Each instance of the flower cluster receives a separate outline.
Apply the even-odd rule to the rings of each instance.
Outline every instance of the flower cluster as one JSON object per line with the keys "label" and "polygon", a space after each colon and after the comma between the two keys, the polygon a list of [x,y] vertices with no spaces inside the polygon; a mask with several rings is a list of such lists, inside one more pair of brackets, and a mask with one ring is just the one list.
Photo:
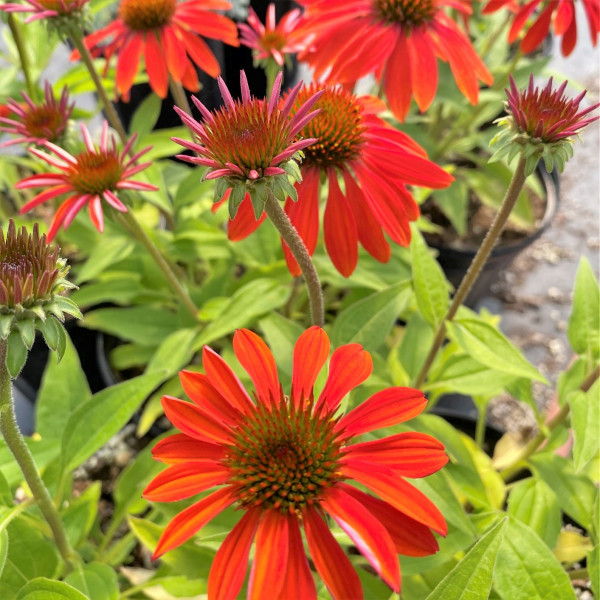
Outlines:
{"label": "flower cluster", "polygon": [[[273,597],[315,599],[317,595],[300,534],[303,527],[315,567],[334,598],[363,598],[359,576],[326,525],[329,516],[342,528],[380,577],[397,593],[400,588],[400,571],[397,553],[420,557],[436,552],[438,547],[431,530],[446,535],[446,521],[431,501],[404,479],[428,476],[448,462],[443,445],[429,435],[413,432],[401,433],[373,441],[354,442],[361,434],[407,421],[421,413],[427,403],[421,391],[399,387],[382,390],[345,415],[338,414],[342,398],[370,376],[373,361],[358,343],[339,347],[332,354],[326,383],[318,398],[314,394],[314,384],[329,355],[329,339],[323,330],[314,326],[299,336],[294,349],[292,386],[288,397],[281,390],[274,357],[266,344],[250,330],[237,330],[233,342],[235,354],[254,385],[254,402],[224,359],[206,346],[203,351],[204,373],[181,372],[181,384],[193,403],[166,396],[161,400],[168,419],[182,432],[164,439],[153,448],[154,456],[169,466],[146,487],[144,498],[166,503],[189,498],[213,487],[221,486],[174,517],[164,530],[154,552],[155,558],[187,541],[225,508],[233,505],[244,514],[216,553],[208,581],[209,598],[236,598],[245,578],[249,553],[254,540],[256,550],[249,586],[249,598]],[[362,491],[350,483],[357,482],[373,493]]]}

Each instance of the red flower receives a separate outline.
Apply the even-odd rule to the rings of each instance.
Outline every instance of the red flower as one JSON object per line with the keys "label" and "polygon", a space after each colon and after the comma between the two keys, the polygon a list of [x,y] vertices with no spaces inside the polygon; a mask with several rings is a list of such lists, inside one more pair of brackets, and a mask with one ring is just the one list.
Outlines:
{"label": "red flower", "polygon": [[[181,371],[181,382],[192,403],[166,396],[161,400],[167,417],[182,432],[162,440],[154,447],[154,457],[170,465],[148,485],[143,496],[152,501],[167,502],[188,498],[216,486],[221,487],[175,516],[164,530],[154,553],[155,558],[185,542],[225,508],[234,504],[243,514],[216,554],[208,580],[208,599],[235,599],[245,579],[248,558],[253,539],[256,547],[249,583],[248,598],[317,598],[302,540],[302,525],[315,567],[334,598],[363,598],[360,581],[350,562],[330,532],[325,520],[329,516],[342,528],[380,576],[397,593],[401,587],[398,553],[419,557],[433,553],[439,548],[430,528],[444,536],[447,530],[445,520],[433,503],[403,478],[424,477],[440,469],[448,461],[442,444],[428,435],[408,431],[373,441],[353,443],[355,437],[375,429],[394,426],[419,414],[427,402],[419,390],[397,387],[378,392],[348,414],[336,416],[343,396],[368,378],[373,367],[370,355],[358,344],[343,345],[332,354],[326,385],[317,399],[312,389],[329,353],[329,341],[324,331],[315,325],[300,336],[295,346],[292,387],[289,397],[281,390],[274,358],[264,341],[248,330],[238,330],[234,337],[234,352],[255,386],[254,402],[222,358],[206,346],[203,352],[204,374]],[[380,499],[349,484],[352,480],[363,485]]]}
{"label": "red flower", "polygon": [[[303,180],[297,186],[298,201],[287,200],[284,208],[312,255],[316,247],[319,229],[319,195],[321,175],[327,176],[328,192],[324,216],[324,237],[326,249],[338,271],[347,278],[354,270],[358,259],[358,241],[377,261],[386,262],[390,259],[390,248],[383,232],[400,245],[407,246],[411,238],[410,222],[419,216],[419,208],[405,185],[409,184],[437,188],[447,187],[453,180],[452,176],[427,159],[425,152],[410,137],[388,125],[374,113],[385,107],[377,99],[370,97],[356,97],[339,87],[312,84],[299,92],[297,106],[318,90],[324,93],[315,105],[321,112],[299,132],[300,136],[319,139],[305,150],[301,169]],[[249,200],[241,203],[239,215],[229,224],[229,239],[238,240],[250,234],[260,223],[252,219]],[[300,269],[286,245],[282,242],[288,267],[293,275],[300,275]],[[343,178],[345,192],[339,185],[338,176]]]}
{"label": "red flower", "polygon": [[281,71],[277,76],[268,102],[251,97],[245,73],[241,70],[240,77],[242,100],[234,100],[223,80],[219,78],[218,83],[224,102],[224,107],[212,113],[194,96],[192,100],[205,119],[201,124],[176,106],[175,109],[182,120],[197,137],[197,143],[178,138],[172,138],[176,142],[200,156],[178,155],[180,159],[191,163],[210,167],[205,179],[218,179],[214,200],[219,201],[228,189],[233,189],[229,198],[230,213],[233,218],[248,189],[250,194],[256,218],[261,217],[268,188],[294,191],[288,180],[288,173],[293,174],[299,152],[317,140],[313,137],[294,141],[304,126],[318,114],[319,110],[311,111],[322,92],[308,94],[296,109],[294,115],[289,116],[303,83],[298,84],[290,93],[287,101],[280,107]]}
{"label": "red flower", "polygon": [[292,39],[291,35],[297,24],[300,16],[300,11],[296,9],[287,12],[276,25],[275,4],[271,3],[268,7],[265,26],[262,24],[252,7],[249,8],[247,23],[238,25],[241,34],[240,43],[254,50],[255,60],[262,61],[270,58],[283,68],[285,56],[306,49],[306,44],[299,40]]}
{"label": "red flower", "polygon": [[[223,0],[188,0],[181,2],[174,0],[121,0],[119,7],[119,17],[106,27],[88,36],[85,40],[86,45],[95,55],[103,52],[108,62],[114,54],[118,54],[116,73],[116,88],[123,98],[127,100],[143,54],[151,88],[163,99],[167,95],[169,76],[189,90],[199,91],[199,83],[195,65],[213,77],[220,75],[220,67],[215,56],[201,36],[222,41],[233,46],[239,45],[236,25],[232,20],[213,11],[231,9],[230,3]],[[108,39],[107,44],[98,45]]]}
{"label": "red flower", "polygon": [[25,20],[26,24],[35,20],[50,18],[59,18],[80,13],[83,7],[90,0],[27,0],[27,5],[11,3],[0,5],[0,9],[9,12],[30,12],[34,13]]}
{"label": "red flower", "polygon": [[[18,103],[12,99],[7,102],[8,115],[0,114],[0,123],[4,124],[4,127],[0,127],[0,131],[20,136],[15,139],[4,142],[0,147],[22,143],[32,143],[40,145],[46,141],[55,142],[59,141],[65,130],[75,104],[69,104],[69,97],[67,87],[64,87],[59,101],[55,99],[51,85],[46,81],[45,90],[45,102],[36,105],[27,94],[22,92],[25,103]],[[7,117],[12,113],[12,118]]]}
{"label": "red flower", "polygon": [[384,89],[390,109],[399,120],[405,120],[413,95],[420,110],[425,111],[434,99],[438,83],[437,58],[448,62],[460,90],[473,105],[478,102],[479,80],[490,84],[493,78],[458,25],[444,13],[443,6],[449,6],[463,13],[469,13],[468,4],[459,0],[351,0],[298,0],[306,7],[299,33],[313,35],[310,48],[299,55],[299,59],[308,61],[315,70],[315,78],[321,78],[328,70],[327,81],[353,85],[360,77],[373,73]]}
{"label": "red flower", "polygon": [[28,148],[31,153],[62,171],[61,173],[44,173],[31,176],[22,180],[15,185],[15,189],[46,188],[21,208],[21,214],[50,199],[67,194],[68,198],[57,210],[48,234],[48,242],[53,239],[61,225],[67,228],[80,210],[87,204],[92,223],[102,233],[104,223],[102,205],[102,199],[118,211],[126,212],[127,208],[118,197],[119,190],[145,190],[156,191],[158,187],[145,183],[131,180],[130,177],[148,167],[152,163],[135,164],[138,159],[151,149],[147,147],[130,158],[127,155],[135,140],[135,136],[130,139],[121,152],[117,150],[115,139],[111,136],[109,144],[108,126],[104,121],[99,149],[95,147],[87,129],[83,123],[81,127],[86,150],[74,156],[49,141],[43,145],[56,156],[50,155],[34,148]]}
{"label": "red flower", "polygon": [[[511,43],[516,41],[523,30],[527,30],[521,42],[521,50],[526,53],[532,52],[541,44],[548,34],[553,20],[553,31],[556,36],[562,36],[561,51],[564,56],[568,56],[573,50],[577,41],[577,29],[575,5],[574,0],[532,0],[524,2],[521,6],[513,0],[490,0],[483,10],[483,14],[492,13],[503,7],[507,8],[516,13],[507,39]],[[598,0],[582,0],[587,18],[592,45],[596,47],[600,24],[600,5]],[[528,22],[533,15],[533,23],[528,27]],[[537,8],[542,8],[541,12],[535,14]]]}

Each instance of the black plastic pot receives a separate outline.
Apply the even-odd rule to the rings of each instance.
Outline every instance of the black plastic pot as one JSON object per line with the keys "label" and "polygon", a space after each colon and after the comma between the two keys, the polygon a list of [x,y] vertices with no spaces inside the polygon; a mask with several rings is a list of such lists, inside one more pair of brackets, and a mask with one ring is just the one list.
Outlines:
{"label": "black plastic pot", "polygon": [[[497,246],[492,252],[482,271],[466,299],[465,304],[470,307],[476,306],[484,297],[489,295],[491,286],[498,281],[498,276],[500,271],[507,268],[521,252],[541,236],[549,227],[557,211],[559,200],[559,180],[557,171],[548,174],[543,166],[538,166],[537,173],[541,180],[546,193],[546,210],[543,218],[537,230],[527,237],[513,244],[502,246]],[[456,289],[460,284],[477,251],[469,249],[456,249],[433,242],[429,242],[430,246],[438,251],[437,259],[447,278]]]}

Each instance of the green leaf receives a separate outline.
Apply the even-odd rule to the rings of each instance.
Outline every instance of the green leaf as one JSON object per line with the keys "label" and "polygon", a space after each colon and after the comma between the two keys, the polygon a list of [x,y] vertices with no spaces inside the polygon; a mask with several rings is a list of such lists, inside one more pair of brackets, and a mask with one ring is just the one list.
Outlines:
{"label": "green leaf", "polygon": [[592,481],[584,475],[575,473],[570,462],[564,458],[548,452],[543,452],[532,456],[529,460],[534,469],[555,493],[559,504],[562,510],[585,529],[589,531],[592,526],[592,510],[596,497],[596,488]]}
{"label": "green leaf", "polygon": [[587,259],[582,256],[576,275],[572,310],[568,325],[567,334],[572,347],[577,353],[582,354],[590,353],[592,357],[598,358],[600,351],[600,290],[592,269]]}
{"label": "green leaf", "polygon": [[164,339],[154,354],[146,369],[146,373],[150,373],[154,371],[163,371],[166,378],[170,376],[189,364],[193,355],[193,344],[198,335],[197,329],[192,328],[177,330]]}
{"label": "green leaf", "polygon": [[556,495],[552,489],[542,480],[535,478],[531,478],[520,482],[512,489],[508,501],[507,513],[527,525],[536,532],[550,549],[554,548],[561,528],[561,513]]}
{"label": "green leaf", "polygon": [[288,376],[290,382],[292,374],[293,351],[295,343],[304,330],[299,324],[287,319],[277,312],[273,312],[259,321],[259,325],[265,335],[266,340],[273,354],[279,358],[277,364],[280,372]]}
{"label": "green leaf", "polygon": [[434,198],[437,205],[449,219],[459,236],[463,236],[466,232],[467,224],[469,199],[468,195],[469,191],[464,182],[457,180],[447,188],[434,191]]}
{"label": "green leaf", "polygon": [[14,379],[16,379],[25,363],[28,355],[28,351],[18,331],[12,331],[7,340],[7,348],[6,363],[10,376]]}
{"label": "green leaf", "polygon": [[79,405],[66,424],[62,440],[62,457],[64,469],[71,470],[81,464],[103,445],[125,425],[142,402],[159,383],[164,379],[164,375],[161,371],[149,374],[145,374],[98,392],[87,401]]}
{"label": "green leaf", "polygon": [[3,572],[7,557],[9,544],[8,532],[4,528],[0,530],[0,578]]}
{"label": "green leaf", "polygon": [[591,460],[595,457],[600,449],[600,384],[597,380],[587,393],[582,391],[576,391],[570,395],[569,400],[571,415],[571,424],[573,429],[574,439],[573,455],[575,470],[580,471]]}
{"label": "green leaf", "polygon": [[600,593],[600,546],[596,545],[589,553],[587,557],[588,570],[590,578],[592,590],[594,594],[594,597],[599,597]]}
{"label": "green leaf", "polygon": [[132,273],[125,278],[116,278],[112,279],[104,278],[97,283],[89,283],[83,286],[71,295],[72,299],[77,302],[79,306],[93,306],[105,302],[110,302],[113,304],[128,304],[142,292],[141,277]]}
{"label": "green leaf", "polygon": [[98,504],[101,492],[101,481],[96,481],[88,486],[80,496],[71,499],[61,515],[69,541],[73,547],[77,548],[83,542],[93,526],[98,510]]}
{"label": "green leaf", "polygon": [[160,98],[155,94],[149,94],[139,105],[132,117],[129,128],[129,134],[136,133],[141,136],[145,135],[151,132],[155,125],[160,114],[162,103]]}
{"label": "green leaf", "polygon": [[434,334],[432,329],[419,312],[415,311],[411,316],[407,323],[401,343],[398,349],[398,359],[402,367],[412,380],[416,378],[423,365],[432,342]]}
{"label": "green leaf", "polygon": [[505,534],[508,524],[507,519],[505,518],[499,522],[481,538],[451,572],[441,581],[427,598],[427,600],[486,600],[489,596],[492,584],[492,578],[499,548]]}
{"label": "green leaf", "polygon": [[563,600],[576,599],[569,578],[550,550],[532,529],[519,521],[511,518],[509,524],[508,530],[499,551],[494,577],[494,589],[503,600]]}
{"label": "green leaf", "polygon": [[144,156],[144,161],[154,161],[159,158],[169,157],[182,152],[182,147],[170,139],[173,137],[185,138],[190,135],[186,127],[175,127],[173,128],[156,130],[140,136],[137,147],[144,148],[151,145],[152,149]]}
{"label": "green leaf", "polygon": [[92,250],[88,259],[77,272],[77,281],[81,283],[97,277],[101,273],[108,267],[113,265],[128,257],[135,247],[133,240],[121,237],[107,237]]}
{"label": "green leaf", "polygon": [[30,318],[22,320],[16,321],[16,328],[20,331],[23,342],[28,349],[32,349],[31,348],[35,339],[35,331],[34,320]]}
{"label": "green leaf", "polygon": [[239,327],[248,327],[259,317],[283,305],[288,299],[290,292],[290,288],[273,279],[264,278],[251,281],[236,291],[231,298],[226,306],[215,320],[208,325],[201,334],[194,347],[198,348],[230,333]]}
{"label": "green leaf", "polygon": [[45,578],[36,578],[25,585],[19,592],[17,596],[17,600],[90,600],[75,588],[64,582],[56,581]]}
{"label": "green leaf", "polygon": [[9,334],[11,330],[14,317],[12,313],[7,315],[0,315],[0,340],[6,338]]}
{"label": "green leaf", "polygon": [[63,326],[54,318],[48,318],[44,321],[38,320],[36,324],[37,329],[41,331],[47,346],[53,351],[57,351],[61,338],[59,329]]}
{"label": "green leaf", "polygon": [[373,352],[382,344],[392,328],[399,314],[406,306],[412,296],[412,291],[408,282],[401,282],[395,285],[366,297],[354,303],[339,313],[334,323],[331,335],[332,345],[336,347],[350,343],[360,343],[369,351]]}
{"label": "green leaf", "polygon": [[457,319],[447,324],[450,337],[458,343],[464,351],[477,361],[493,369],[503,372],[547,383],[546,379],[523,356],[519,349],[514,346],[501,332],[483,320],[474,319]]}
{"label": "green leaf", "polygon": [[3,472],[0,470],[0,504],[9,507],[14,507],[14,502],[13,495],[10,488],[10,485]]}
{"label": "green leaf", "polygon": [[89,600],[117,600],[119,595],[118,580],[117,575],[114,569],[105,564],[97,562],[92,562],[71,573],[65,578],[65,582],[69,584],[86,595]]}
{"label": "green leaf", "polygon": [[418,306],[421,313],[430,324],[435,327],[441,323],[447,311],[449,299],[447,282],[441,268],[430,252],[420,233],[415,229],[413,233],[413,239],[411,243],[411,248],[413,283]]}
{"label": "green leaf", "polygon": [[58,364],[56,355],[50,354],[43,376],[36,405],[36,428],[41,437],[45,439],[61,439],[68,419],[78,406],[87,401],[91,396],[87,380],[82,370],[78,355],[68,335],[67,344],[62,361]]}

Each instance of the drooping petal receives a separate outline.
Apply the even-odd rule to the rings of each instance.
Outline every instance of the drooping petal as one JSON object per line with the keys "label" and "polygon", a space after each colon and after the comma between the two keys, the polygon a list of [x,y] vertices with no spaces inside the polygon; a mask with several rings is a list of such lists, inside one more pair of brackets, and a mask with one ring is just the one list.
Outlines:
{"label": "drooping petal", "polygon": [[117,89],[121,95],[127,95],[132,85],[139,68],[140,61],[143,48],[143,38],[141,34],[133,34],[124,45],[118,57],[116,72],[116,79],[115,81]]}
{"label": "drooping petal", "polygon": [[258,228],[267,217],[265,212],[257,221],[251,201],[250,195],[247,192],[239,207],[235,218],[228,221],[228,239],[232,241],[239,241],[246,238]]}
{"label": "drooping petal", "polygon": [[373,366],[370,354],[364,350],[360,344],[353,343],[342,346],[336,349],[331,357],[327,381],[317,403],[317,409],[325,404],[329,410],[335,410],[345,395],[363,382],[370,376]]}
{"label": "drooping petal", "polygon": [[172,465],[157,475],[144,490],[143,497],[149,500],[157,502],[164,502],[179,501],[200,493],[216,485],[224,484],[230,474],[229,470],[216,461],[205,460]]}
{"label": "drooping petal", "polygon": [[412,96],[411,82],[410,61],[405,36],[400,34],[397,38],[395,47],[387,61],[384,78],[384,88],[386,96],[390,109],[396,118],[403,122],[409,110]]}
{"label": "drooping petal", "polygon": [[427,401],[422,392],[415,389],[403,387],[392,387],[378,392],[341,418],[336,428],[343,433],[344,437],[351,437],[380,428],[389,427],[413,418],[421,413],[425,408]]}
{"label": "drooping petal", "polygon": [[145,43],[145,63],[150,85],[155,93],[161,98],[165,98],[168,90],[168,74],[166,62],[163,52],[156,37],[154,32],[151,31],[146,34]]}
{"label": "drooping petal", "polygon": [[269,348],[259,336],[247,329],[238,329],[235,334],[233,340],[233,346],[235,354],[243,368],[247,371],[254,385],[259,397],[268,405],[280,399],[280,387],[275,360]]}
{"label": "drooping petal", "polygon": [[362,586],[359,578],[350,561],[331,533],[322,518],[314,508],[309,506],[303,511],[303,521],[310,553],[316,568],[333,598],[340,599],[350,599],[354,600],[363,598]]}
{"label": "drooping petal", "polygon": [[154,458],[168,464],[176,464],[184,462],[199,460],[211,459],[216,461],[225,457],[225,449],[223,446],[197,440],[185,434],[173,434],[159,441],[152,449],[152,454]]}
{"label": "drooping petal", "polygon": [[360,551],[386,583],[397,593],[400,589],[400,568],[393,541],[385,527],[358,501],[336,486],[329,488],[321,501],[322,506],[348,535],[357,546]]}
{"label": "drooping petal", "polygon": [[423,27],[416,27],[412,31],[406,42],[410,64],[411,85],[413,94],[419,109],[423,112],[428,109],[435,96],[438,82],[438,77],[437,60],[430,39]]}
{"label": "drooping petal", "polygon": [[285,516],[278,510],[273,509],[266,511],[256,533],[256,549],[248,587],[248,600],[263,600],[269,596],[277,597],[282,589],[286,574],[289,550],[289,520],[296,517]]}
{"label": "drooping petal", "polygon": [[212,519],[235,501],[235,494],[229,486],[218,490],[179,513],[171,520],[163,531],[153,554],[154,560],[166,552],[180,545],[189,539],[201,529]]}
{"label": "drooping petal", "polygon": [[208,594],[211,599],[218,600],[235,600],[243,584],[247,572],[249,553],[262,513],[259,509],[249,509],[224,540],[216,554],[212,564],[208,580]]}
{"label": "drooping petal", "polygon": [[309,399],[312,394],[314,384],[329,355],[330,345],[329,338],[323,329],[317,326],[312,326],[300,335],[294,347],[293,362],[292,391],[292,397],[298,407],[300,399]]}

